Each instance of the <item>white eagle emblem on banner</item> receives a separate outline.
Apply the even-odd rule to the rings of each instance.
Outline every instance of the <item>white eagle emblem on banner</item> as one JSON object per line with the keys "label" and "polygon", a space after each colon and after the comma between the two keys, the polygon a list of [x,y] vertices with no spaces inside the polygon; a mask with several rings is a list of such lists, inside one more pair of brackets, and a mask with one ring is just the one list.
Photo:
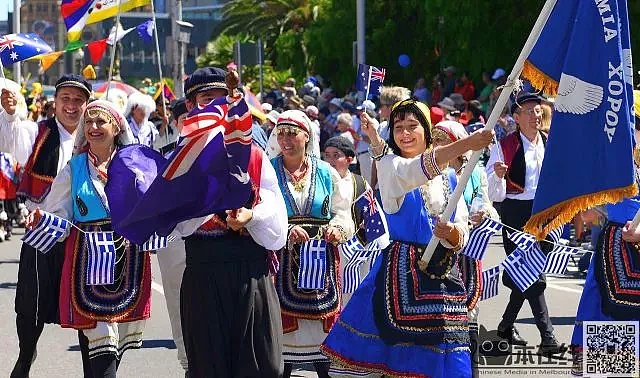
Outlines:
{"label": "white eagle emblem on banner", "polygon": [[584,115],[598,108],[601,104],[603,100],[604,91],[603,87],[586,82],[574,76],[562,73],[559,84],[558,93],[555,104],[555,110],[559,112]]}

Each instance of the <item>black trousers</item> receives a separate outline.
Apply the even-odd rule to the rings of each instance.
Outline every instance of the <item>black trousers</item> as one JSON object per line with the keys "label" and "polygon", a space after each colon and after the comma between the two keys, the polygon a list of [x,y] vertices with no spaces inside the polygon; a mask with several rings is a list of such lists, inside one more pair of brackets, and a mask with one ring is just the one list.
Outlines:
{"label": "black trousers", "polygon": [[[521,292],[507,273],[503,275],[503,284],[511,289],[510,298],[503,315],[499,328],[504,329],[512,327],[525,301],[529,302],[536,324],[541,336],[548,335],[553,332],[553,327],[549,315],[544,293],[546,286],[546,280],[544,274],[529,288],[525,292]],[[505,199],[500,206],[501,210],[501,216],[503,223],[517,229],[521,230],[531,216],[533,200],[519,200]],[[507,236],[510,231],[504,228],[502,232],[504,248],[507,255],[513,253],[517,247]]]}

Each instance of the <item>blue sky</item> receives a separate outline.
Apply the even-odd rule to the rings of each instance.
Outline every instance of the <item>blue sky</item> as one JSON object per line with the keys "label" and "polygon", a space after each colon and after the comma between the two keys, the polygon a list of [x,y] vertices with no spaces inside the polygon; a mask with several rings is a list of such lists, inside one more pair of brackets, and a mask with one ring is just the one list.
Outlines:
{"label": "blue sky", "polygon": [[7,20],[8,14],[9,11],[13,9],[13,1],[7,0],[5,1],[0,1],[0,20]]}

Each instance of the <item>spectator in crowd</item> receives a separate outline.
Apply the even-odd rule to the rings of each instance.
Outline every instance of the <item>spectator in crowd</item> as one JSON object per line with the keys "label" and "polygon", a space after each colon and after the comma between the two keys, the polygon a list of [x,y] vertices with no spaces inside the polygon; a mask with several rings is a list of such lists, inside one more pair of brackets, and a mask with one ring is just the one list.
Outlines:
{"label": "spectator in crowd", "polygon": [[429,90],[426,86],[425,80],[422,76],[417,80],[413,93],[414,97],[418,100],[428,105],[431,101],[431,94]]}
{"label": "spectator in crowd", "polygon": [[465,70],[460,77],[455,88],[455,93],[461,94],[465,101],[470,101],[475,99],[475,88],[473,83],[469,77],[469,73]]}
{"label": "spectator in crowd", "polygon": [[439,75],[435,75],[432,81],[432,85],[431,98],[429,105],[434,106],[432,105],[436,104],[443,99],[443,89],[442,82],[440,79]]}
{"label": "spectator in crowd", "polygon": [[270,136],[272,131],[277,123],[277,120],[280,115],[279,111],[273,110],[272,110],[267,114],[267,118],[263,124],[263,128],[265,132],[268,136]]}
{"label": "spectator in crowd", "polygon": [[156,105],[151,96],[143,94],[139,92],[135,92],[129,95],[125,113],[136,143],[139,143],[147,146],[152,147],[154,140],[157,136],[158,132],[152,122],[149,121],[150,116],[156,109]]}
{"label": "spectator in crowd", "polygon": [[356,147],[359,137],[353,128],[353,120],[351,115],[347,113],[342,113],[337,117],[337,121],[336,136],[340,136],[345,138],[350,141]]}
{"label": "spectator in crowd", "polygon": [[465,128],[469,134],[483,127],[484,127],[485,121],[481,107],[480,101],[473,100],[468,102],[465,112],[466,119],[468,120],[467,126]]}
{"label": "spectator in crowd", "polygon": [[483,85],[484,85],[478,96],[477,100],[480,102],[482,112],[487,116],[488,116],[487,112],[489,104],[491,94],[495,88],[495,85],[491,79],[491,76],[489,72],[483,72],[482,77]]}
{"label": "spectator in crowd", "polygon": [[310,123],[312,137],[311,149],[310,153],[314,155],[319,158],[321,157],[320,148],[320,140],[321,132],[320,125],[318,121],[319,111],[317,107],[312,105],[306,107],[305,112],[311,122]]}
{"label": "spectator in crowd", "polygon": [[443,85],[443,97],[447,97],[454,93],[456,82],[456,78],[455,76],[456,72],[456,68],[453,66],[447,66],[443,71],[444,76]]}

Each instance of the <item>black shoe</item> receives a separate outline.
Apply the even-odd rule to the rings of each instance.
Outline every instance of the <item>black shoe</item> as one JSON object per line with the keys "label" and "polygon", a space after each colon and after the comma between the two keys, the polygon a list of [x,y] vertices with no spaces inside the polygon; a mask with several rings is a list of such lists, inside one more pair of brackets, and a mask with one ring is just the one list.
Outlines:
{"label": "black shoe", "polygon": [[15,364],[13,369],[10,375],[10,378],[28,378],[29,376],[30,365],[20,361],[17,361]]}
{"label": "black shoe", "polygon": [[549,355],[550,354],[559,354],[565,352],[568,348],[564,344],[560,344],[553,334],[550,334],[542,336],[541,341],[540,350],[541,354]]}
{"label": "black shoe", "polygon": [[527,346],[527,341],[522,338],[517,330],[514,325],[510,327],[502,330],[500,329],[497,330],[497,336],[508,341],[510,345]]}

